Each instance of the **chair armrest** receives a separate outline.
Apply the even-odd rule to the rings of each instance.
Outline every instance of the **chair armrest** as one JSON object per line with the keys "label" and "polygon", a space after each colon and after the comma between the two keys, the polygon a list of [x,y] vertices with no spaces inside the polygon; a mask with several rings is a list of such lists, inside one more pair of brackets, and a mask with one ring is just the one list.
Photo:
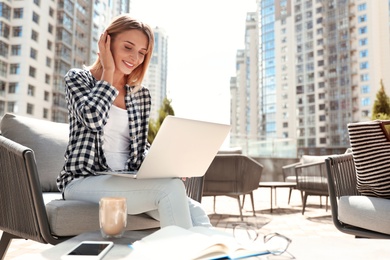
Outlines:
{"label": "chair armrest", "polygon": [[242,185],[241,190],[246,193],[252,192],[252,191],[257,189],[259,187],[259,183],[261,179],[263,169],[263,165],[251,158],[246,156],[242,156],[241,159],[240,164],[241,162]]}
{"label": "chair armrest", "polygon": [[295,167],[303,164],[300,162],[296,162],[298,163],[295,163],[283,166],[282,169],[282,170],[284,181],[286,181],[287,177],[294,176],[294,177],[296,176],[296,172],[294,171],[296,171]]}
{"label": "chair armrest", "polygon": [[347,153],[349,154],[334,155],[325,160],[326,165],[327,169],[326,173],[329,180],[329,184],[330,194],[334,195],[334,197],[339,198],[342,196],[355,195],[361,195],[357,189],[357,182],[356,171],[353,159],[352,153]]}
{"label": "chair armrest", "polygon": [[328,194],[328,186],[326,172],[326,168],[325,161],[320,161],[322,162],[317,162],[305,164],[300,165],[296,167],[297,189],[316,193],[320,193],[326,195]]}
{"label": "chair armrest", "polygon": [[15,236],[36,241],[43,243],[57,244],[59,242],[51,236],[47,216],[36,166],[34,154],[32,150],[0,135],[0,225],[0,229]]}

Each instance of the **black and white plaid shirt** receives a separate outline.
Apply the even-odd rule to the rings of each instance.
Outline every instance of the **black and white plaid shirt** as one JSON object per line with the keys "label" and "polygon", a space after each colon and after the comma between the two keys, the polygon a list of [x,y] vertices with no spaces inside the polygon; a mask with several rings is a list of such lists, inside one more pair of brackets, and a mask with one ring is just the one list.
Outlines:
{"label": "black and white plaid shirt", "polygon": [[[65,163],[57,179],[57,185],[61,193],[70,181],[76,178],[94,175],[95,171],[108,169],[102,146],[103,136],[103,128],[107,121],[108,117],[108,112],[118,94],[118,90],[105,81],[97,81],[88,70],[80,69],[71,69],[65,76],[65,88],[68,111],[69,111],[69,123],[70,130],[68,147],[65,153]],[[144,87],[139,88],[138,91],[134,91],[135,88],[126,85],[127,94],[125,100],[128,115],[130,144],[129,147],[129,157],[127,161],[128,170],[135,170],[139,168],[144,158],[149,147],[147,140],[149,118],[151,106],[151,99],[149,90]]]}

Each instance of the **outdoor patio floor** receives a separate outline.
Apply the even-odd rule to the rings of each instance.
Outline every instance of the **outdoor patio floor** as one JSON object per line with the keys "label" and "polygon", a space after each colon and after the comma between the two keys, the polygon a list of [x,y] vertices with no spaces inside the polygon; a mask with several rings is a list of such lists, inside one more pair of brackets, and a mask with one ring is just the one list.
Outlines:
{"label": "outdoor patio floor", "polygon": [[[255,226],[262,234],[277,232],[291,238],[292,242],[289,251],[296,256],[296,259],[390,259],[390,240],[357,239],[353,236],[342,233],[334,227],[331,216],[330,209],[325,210],[325,197],[322,198],[322,209],[320,206],[320,199],[316,196],[309,196],[305,214],[301,213],[302,207],[300,193],[294,189],[290,204],[287,203],[288,199],[288,188],[281,188],[277,190],[277,203],[274,207],[272,214],[270,212],[270,190],[267,188],[261,188],[254,192],[256,216],[253,216],[249,196],[246,197],[243,213],[245,222]],[[203,197],[202,204],[209,215],[212,223],[216,228],[228,232],[232,232],[233,225],[241,222],[239,215],[238,205],[237,200],[229,197],[221,196],[217,197],[216,212],[213,212],[213,197]],[[24,256],[30,256],[52,247],[52,245],[47,245],[31,241],[23,240],[14,240],[9,249],[5,259],[24,259]],[[273,256],[262,257],[258,259],[288,259],[287,255],[277,257]]]}

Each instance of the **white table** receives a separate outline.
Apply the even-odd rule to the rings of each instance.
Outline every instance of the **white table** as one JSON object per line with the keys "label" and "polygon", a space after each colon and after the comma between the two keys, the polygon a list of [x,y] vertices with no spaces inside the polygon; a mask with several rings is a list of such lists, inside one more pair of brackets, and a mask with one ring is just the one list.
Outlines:
{"label": "white table", "polygon": [[[389,259],[390,253],[390,240],[354,238],[353,236],[342,236],[329,238],[327,237],[302,237],[292,238],[292,242],[288,250],[291,253],[299,260],[310,260],[314,259],[319,260],[337,259],[350,260],[383,259]],[[48,259],[53,260],[60,259],[61,256],[82,241],[87,240],[103,240],[99,231],[82,234],[68,240],[42,252],[39,256],[35,256],[29,259]],[[115,244],[113,248],[107,253],[103,260],[114,259],[125,259],[129,257],[131,250],[127,245],[155,231],[156,229],[142,231],[126,231],[124,237],[119,239],[111,239]],[[259,260],[284,259],[289,259],[287,254],[283,254],[281,257],[269,255],[251,258]]]}
{"label": "white table", "polygon": [[272,213],[273,209],[273,193],[275,197],[275,206],[276,204],[276,199],[277,201],[276,193],[276,189],[279,188],[295,188],[297,184],[298,183],[292,182],[260,182],[259,184],[259,188],[270,188],[270,213]]}

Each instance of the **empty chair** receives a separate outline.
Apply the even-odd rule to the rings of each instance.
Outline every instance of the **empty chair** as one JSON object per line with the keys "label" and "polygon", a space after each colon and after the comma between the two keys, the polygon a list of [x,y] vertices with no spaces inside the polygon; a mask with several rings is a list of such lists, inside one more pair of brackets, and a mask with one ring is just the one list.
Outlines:
{"label": "empty chair", "polygon": [[253,196],[253,190],[257,190],[263,170],[263,165],[249,157],[241,154],[218,154],[213,160],[204,177],[204,183],[203,196],[214,196],[214,213],[215,209],[216,196],[229,196],[237,199],[241,220],[243,220],[242,209],[242,204],[240,200],[240,195],[250,194],[253,212],[255,216],[255,210]]}

